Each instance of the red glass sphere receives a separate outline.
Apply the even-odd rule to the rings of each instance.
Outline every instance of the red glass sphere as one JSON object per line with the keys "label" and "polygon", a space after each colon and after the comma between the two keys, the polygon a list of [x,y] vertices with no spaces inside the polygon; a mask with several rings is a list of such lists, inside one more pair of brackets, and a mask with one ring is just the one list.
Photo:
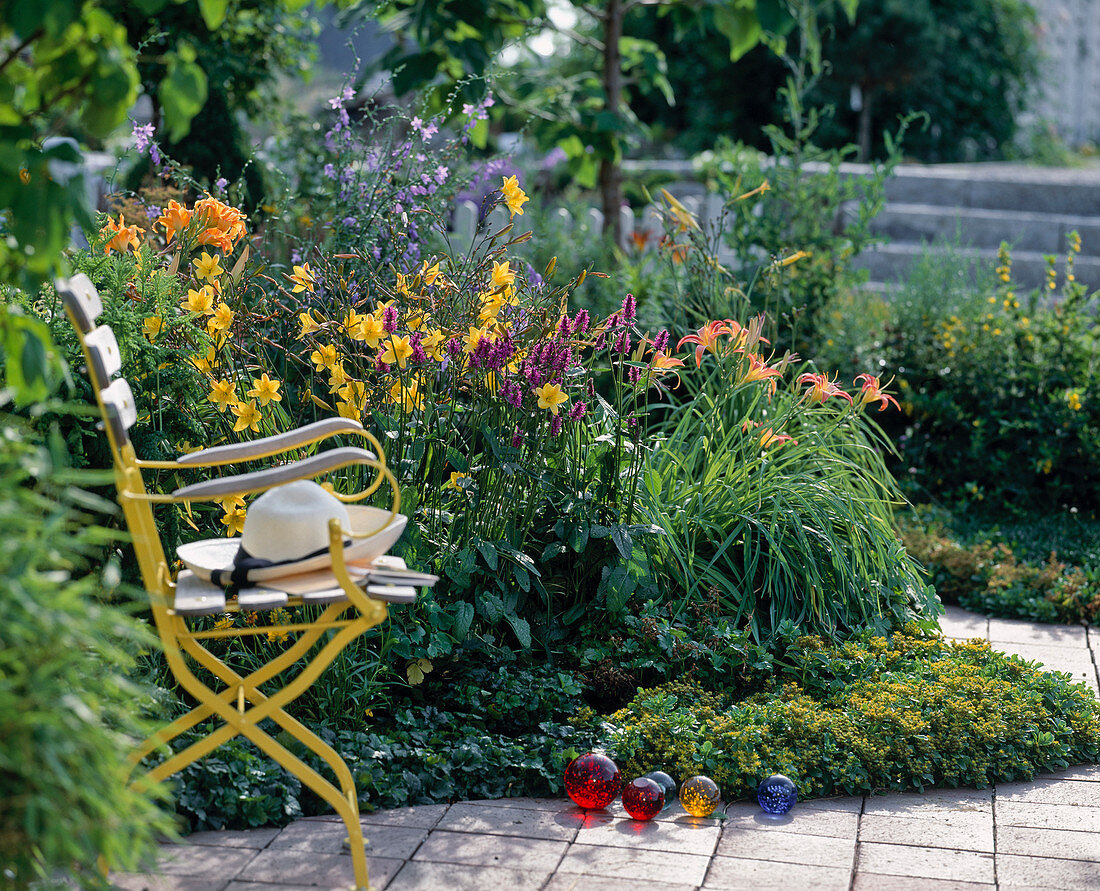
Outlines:
{"label": "red glass sphere", "polygon": [[564,777],[565,786],[567,793],[574,803],[583,808],[590,809],[604,808],[617,797],[622,787],[620,771],[613,761],[605,755],[590,752],[575,759],[567,766]]}
{"label": "red glass sphere", "polygon": [[643,821],[652,819],[664,808],[665,798],[664,791],[656,781],[647,777],[640,777],[622,789],[622,803],[624,808],[634,819]]}

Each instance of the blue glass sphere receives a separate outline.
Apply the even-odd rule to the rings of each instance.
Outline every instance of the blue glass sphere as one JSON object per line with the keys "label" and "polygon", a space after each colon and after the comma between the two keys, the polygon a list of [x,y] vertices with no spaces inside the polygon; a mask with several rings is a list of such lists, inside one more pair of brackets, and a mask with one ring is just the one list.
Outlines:
{"label": "blue glass sphere", "polygon": [[797,789],[794,783],[784,775],[778,774],[770,777],[761,782],[758,788],[757,795],[758,801],[762,809],[769,814],[780,815],[786,814],[793,807],[797,800]]}

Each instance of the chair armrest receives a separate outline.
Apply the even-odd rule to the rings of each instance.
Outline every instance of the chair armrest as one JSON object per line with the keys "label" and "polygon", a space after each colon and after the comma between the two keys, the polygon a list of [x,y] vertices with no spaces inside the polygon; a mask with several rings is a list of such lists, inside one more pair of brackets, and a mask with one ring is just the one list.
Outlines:
{"label": "chair armrest", "polygon": [[213,500],[222,497],[262,491],[296,480],[312,478],[336,469],[353,465],[370,465],[378,467],[380,463],[374,453],[355,447],[344,447],[326,451],[302,460],[260,471],[218,478],[193,484],[174,490],[170,497],[170,501],[190,501]]}
{"label": "chair armrest", "polygon": [[207,448],[179,456],[174,463],[178,465],[204,467],[221,465],[259,459],[314,443],[335,435],[345,433],[364,433],[363,425],[357,420],[340,417],[324,419],[284,433],[255,440]]}

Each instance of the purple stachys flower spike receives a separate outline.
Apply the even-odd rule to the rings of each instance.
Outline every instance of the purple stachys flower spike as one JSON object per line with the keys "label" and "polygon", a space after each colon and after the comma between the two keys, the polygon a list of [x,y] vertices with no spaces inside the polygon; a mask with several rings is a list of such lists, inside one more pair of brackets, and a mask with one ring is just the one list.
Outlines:
{"label": "purple stachys flower spike", "polygon": [[641,371],[639,367],[635,366],[630,366],[628,373],[628,379],[630,384],[634,385],[638,383],[640,379],[640,375]]}
{"label": "purple stachys flower spike", "polygon": [[383,313],[383,328],[388,333],[393,333],[397,328],[398,314],[396,308],[392,306],[387,306]]}
{"label": "purple stachys flower spike", "polygon": [[375,364],[375,369],[378,373],[383,374],[388,374],[391,369],[389,365],[385,363],[378,359]]}
{"label": "purple stachys flower spike", "polygon": [[570,409],[568,416],[570,420],[578,420],[584,417],[587,413],[587,404],[583,401],[576,401]]}
{"label": "purple stachys flower spike", "polygon": [[613,349],[620,354],[624,355],[629,352],[631,345],[631,340],[629,331],[624,329],[618,336]]}
{"label": "purple stachys flower spike", "polygon": [[625,297],[622,304],[621,313],[623,323],[628,324],[633,322],[636,316],[636,302],[633,294],[629,293]]}
{"label": "purple stachys flower spike", "polygon": [[594,344],[594,348],[598,351],[603,349],[606,343],[606,337],[604,333],[601,333],[597,338]]}
{"label": "purple stachys flower spike", "polygon": [[661,353],[665,351],[669,343],[670,335],[667,329],[661,329],[656,336],[653,343],[654,352]]}
{"label": "purple stachys flower spike", "polygon": [[596,395],[595,392],[595,385],[593,379],[589,378],[586,383],[586,395],[589,400],[594,400]]}
{"label": "purple stachys flower spike", "polygon": [[426,363],[428,358],[421,344],[421,335],[415,334],[410,337],[410,344],[413,350],[412,357],[413,363],[420,364]]}
{"label": "purple stachys flower spike", "polygon": [[462,341],[456,337],[449,340],[446,345],[446,350],[451,358],[456,358],[462,351],[463,348]]}
{"label": "purple stachys flower spike", "polygon": [[586,309],[580,309],[574,318],[573,323],[573,331],[577,334],[582,334],[586,332],[590,323],[590,316]]}
{"label": "purple stachys flower spike", "polygon": [[517,426],[513,434],[512,441],[512,448],[520,448],[524,441],[525,435],[523,431]]}
{"label": "purple stachys flower spike", "polygon": [[573,325],[568,316],[563,316],[558,325],[558,334],[564,337],[570,336],[573,332]]}
{"label": "purple stachys flower spike", "polygon": [[560,434],[563,424],[563,417],[556,415],[551,419],[550,431],[550,435],[555,437]]}
{"label": "purple stachys flower spike", "polygon": [[628,418],[628,425],[631,431],[635,431],[638,426],[638,420],[636,416],[632,416]]}

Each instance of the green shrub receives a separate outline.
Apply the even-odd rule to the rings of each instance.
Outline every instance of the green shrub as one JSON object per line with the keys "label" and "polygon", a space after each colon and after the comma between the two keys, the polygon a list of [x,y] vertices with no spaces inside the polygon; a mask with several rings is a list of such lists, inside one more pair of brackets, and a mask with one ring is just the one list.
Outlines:
{"label": "green shrub", "polygon": [[[1002,244],[996,284],[983,277],[971,286],[964,271],[937,254],[927,253],[890,304],[885,328],[871,331],[857,351],[882,368],[884,376],[896,376],[899,400],[908,420],[892,428],[900,456],[899,478],[924,497],[956,499],[993,512],[1052,511],[1071,506],[1088,511],[1100,504],[1100,366],[1096,364],[1097,298],[1074,279],[1073,264],[1081,242],[1072,232],[1064,265],[1050,255],[1045,286],[1024,296],[1012,282],[1010,250]],[[946,292],[939,287],[947,278],[951,286]],[[834,320],[838,329],[849,320]]]}
{"label": "green shrub", "polygon": [[963,542],[940,522],[934,521],[924,525],[914,522],[900,523],[902,540],[909,554],[925,566],[937,591],[944,600],[989,615],[1046,622],[1095,623],[1100,614],[1100,568],[1093,560],[1083,566],[1074,566],[1060,560],[1054,550],[1049,550],[1044,558],[1020,559],[999,529],[971,533]]}
{"label": "green shrub", "polygon": [[136,868],[154,853],[157,834],[171,831],[172,823],[153,796],[128,786],[127,753],[149,730],[137,716],[148,700],[147,691],[126,679],[135,653],[151,646],[153,638],[137,623],[121,600],[113,604],[100,597],[104,588],[118,596],[118,566],[89,566],[115,538],[99,525],[99,514],[114,507],[84,490],[90,484],[103,482],[102,476],[67,469],[65,449],[56,435],[48,445],[20,419],[0,413],[0,669],[0,883],[25,888],[35,878],[68,876],[84,886],[103,881],[95,872],[96,857],[104,856],[113,868]]}
{"label": "green shrub", "polygon": [[1065,675],[1043,672],[1017,657],[996,653],[984,642],[953,643],[899,632],[888,639],[869,635],[836,645],[811,636],[795,640],[775,661],[780,670],[766,690],[743,701],[679,681],[640,693],[630,705],[610,716],[607,741],[625,774],[632,777],[658,767],[681,777],[701,772],[715,779],[728,800],[750,797],[763,777],[781,771],[797,783],[801,798],[945,786],[977,785],[1031,778],[1036,772],[1063,768],[1072,763],[1096,761],[1100,751],[1100,707],[1085,684],[1072,684]]}

